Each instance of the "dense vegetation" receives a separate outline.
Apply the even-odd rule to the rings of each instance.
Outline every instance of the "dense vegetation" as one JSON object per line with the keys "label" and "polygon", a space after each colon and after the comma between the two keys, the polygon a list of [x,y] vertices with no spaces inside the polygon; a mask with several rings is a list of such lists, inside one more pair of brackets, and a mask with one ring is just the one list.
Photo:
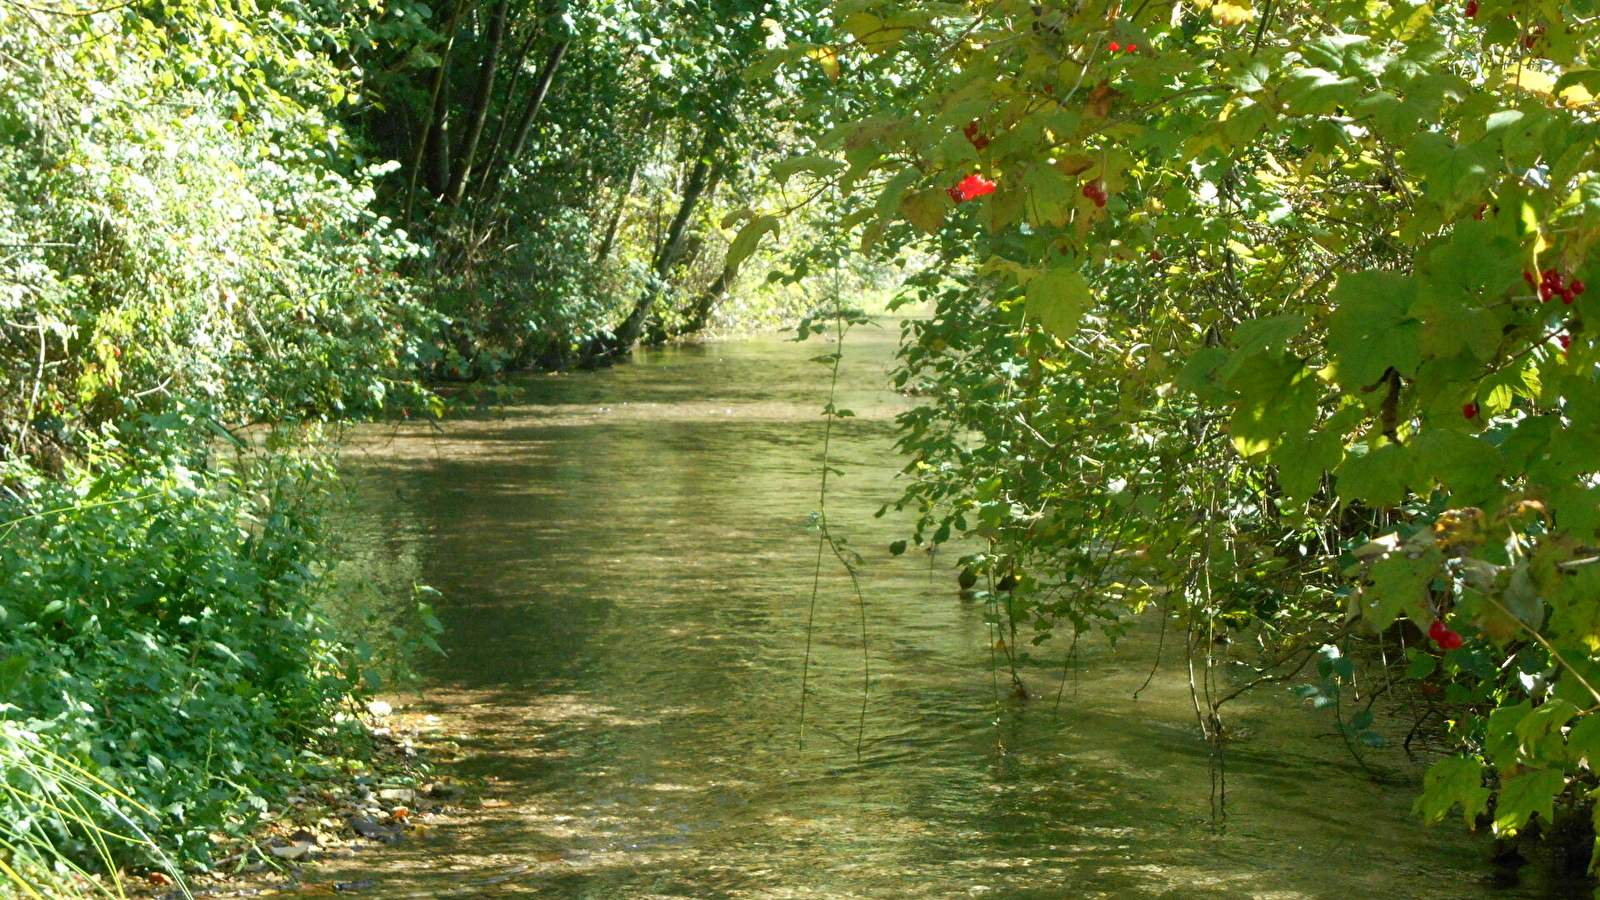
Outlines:
{"label": "dense vegetation", "polygon": [[[1223,656],[1250,661],[1262,682],[1292,681],[1319,706],[1333,709],[1353,750],[1417,736],[1377,727],[1372,699],[1388,690],[1413,696],[1419,716],[1446,730],[1450,753],[1432,765],[1417,809],[1429,821],[1458,812],[1506,837],[1530,826],[1583,833],[1600,745],[1600,468],[1591,449],[1600,433],[1592,247],[1599,233],[1596,7],[1592,2],[1220,2],[937,3],[851,0],[836,5],[837,40],[779,50],[781,64],[826,70],[834,125],[798,163],[869,252],[929,251],[938,262],[915,278],[912,296],[937,304],[934,318],[908,325],[899,383],[928,401],[901,420],[920,544],[975,537],[962,583],[984,582],[998,623],[1042,641],[1061,629],[1124,628],[1130,615],[1153,604],[1184,628],[1200,723],[1220,751],[1226,702],[1247,686],[1217,674]],[[1007,641],[1020,688],[1028,654]]]}
{"label": "dense vegetation", "polygon": [[[914,271],[905,297],[935,310],[907,327],[899,385],[926,401],[902,420],[917,544],[975,538],[961,574],[1013,634],[1121,628],[1148,607],[1183,627],[1201,728],[1221,751],[1226,703],[1252,684],[1290,682],[1337,720],[1354,751],[1432,730],[1448,751],[1429,771],[1418,811],[1511,833],[1587,820],[1600,737],[1600,367],[1590,249],[1599,236],[1596,4],[1589,0],[1075,3],[772,0],[344,2],[153,0],[103,6],[0,1],[0,776],[0,873],[22,886],[65,864],[204,865],[218,835],[243,834],[296,770],[334,765],[356,734],[333,713],[371,681],[361,639],[328,613],[335,553],[322,525],[331,429],[363,416],[439,416],[444,404],[424,385],[619,359],[634,345],[808,307],[806,285],[895,263]],[[1372,702],[1387,690],[1417,698],[1417,730],[1382,728]],[[1224,681],[1214,664],[1227,654],[1257,667],[1255,682]],[[1024,693],[1026,640],[1003,644]],[[784,261],[752,256],[780,233]]]}
{"label": "dense vegetation", "polygon": [[[757,3],[579,5],[497,2],[367,4],[156,0],[119,5],[0,2],[0,623],[0,891],[27,890],[75,867],[206,867],[219,841],[246,835],[298,779],[337,769],[362,746],[351,700],[396,668],[392,652],[367,642],[361,615],[337,606],[337,548],[325,524],[338,423],[375,416],[439,416],[445,406],[424,384],[528,367],[613,359],[633,344],[717,325],[743,255],[727,259],[730,202],[763,190],[759,174],[781,145],[769,124],[782,110],[772,81],[745,83],[743,70],[766,49],[777,13],[804,29],[804,16]],[[427,643],[427,606],[406,595],[410,621],[376,623]],[[770,290],[760,314],[798,301]]]}

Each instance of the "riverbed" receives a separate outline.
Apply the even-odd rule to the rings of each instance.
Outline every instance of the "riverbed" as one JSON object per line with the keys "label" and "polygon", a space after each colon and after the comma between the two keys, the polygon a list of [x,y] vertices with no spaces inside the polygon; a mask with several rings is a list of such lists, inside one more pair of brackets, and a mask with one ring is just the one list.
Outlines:
{"label": "riverbed", "polygon": [[446,657],[426,661],[422,703],[464,733],[465,771],[490,779],[505,802],[422,840],[332,864],[319,879],[361,881],[371,897],[496,896],[707,900],[861,898],[1438,898],[1589,896],[1586,886],[1555,883],[1532,871],[1518,883],[1490,864],[1488,843],[1453,822],[1427,829],[1409,812],[1423,767],[1394,749],[1371,752],[1375,775],[1356,764],[1326,715],[1308,710],[1281,686],[1230,704],[1225,818],[1218,818],[1215,762],[1196,725],[1184,666],[1169,657],[1135,700],[1156,662],[1156,629],[1137,629],[1113,647],[1088,635],[1075,648],[1048,642],[1022,675],[1031,699],[1013,698],[980,604],[960,598],[953,565],[963,548],[891,556],[886,545],[907,536],[907,516],[872,514],[897,496],[893,417],[916,401],[888,388],[897,324],[850,334],[837,403],[856,412],[835,429],[828,521],[862,556],[859,599],[841,566],[825,555],[816,581],[818,488],[828,369],[808,360],[832,347],[769,337],[654,350],[610,371],[527,376],[523,401],[496,413],[431,427],[369,428],[354,439],[345,460],[360,501],[351,537],[439,590]]}

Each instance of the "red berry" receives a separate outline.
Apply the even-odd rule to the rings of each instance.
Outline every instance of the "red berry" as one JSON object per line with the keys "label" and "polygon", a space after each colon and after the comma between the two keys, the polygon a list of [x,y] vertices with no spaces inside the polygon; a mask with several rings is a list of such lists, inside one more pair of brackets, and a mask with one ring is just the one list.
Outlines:
{"label": "red berry", "polygon": [[1086,198],[1093,199],[1097,192],[1097,188],[1093,182],[1089,182],[1084,184],[1081,190],[1082,195]]}
{"label": "red berry", "polygon": [[1557,339],[1561,348],[1564,353],[1570,350],[1570,348],[1572,341],[1572,335],[1563,332]]}
{"label": "red berry", "polygon": [[1113,53],[1119,52],[1121,49],[1121,45],[1115,41],[1111,41],[1108,45],[1109,51]]}
{"label": "red berry", "polygon": [[1573,294],[1580,295],[1584,293],[1586,288],[1584,281],[1580,279],[1574,279],[1570,284],[1570,288]]}
{"label": "red berry", "polygon": [[1439,641],[1450,629],[1444,624],[1442,620],[1436,620],[1430,625],[1428,633],[1429,638],[1435,641]]}
{"label": "red berry", "polygon": [[365,270],[361,267],[355,267],[354,272],[358,275],[363,275]]}
{"label": "red berry", "polygon": [[1129,44],[1126,48],[1126,52],[1131,53],[1136,52],[1138,48],[1138,44]]}
{"label": "red berry", "polygon": [[1529,271],[1525,271],[1521,274],[1525,281],[1531,285],[1534,285],[1536,280],[1534,274]]}
{"label": "red berry", "polygon": [[1149,259],[1153,262],[1159,262],[1163,260],[1163,255],[1157,250],[1151,250],[1149,253]]}
{"label": "red berry", "polygon": [[1106,196],[1102,193],[1096,196],[1093,201],[1097,208],[1102,208],[1106,206],[1108,201]]}
{"label": "red berry", "polygon": [[946,190],[958,203],[994,192],[997,187],[996,183],[989,180],[978,174],[974,173],[969,175],[953,188]]}
{"label": "red berry", "polygon": [[1573,304],[1575,299],[1575,293],[1570,290],[1561,291],[1562,302],[1567,305]]}
{"label": "red berry", "polygon": [[1470,402],[1462,406],[1462,413],[1465,418],[1469,420],[1475,419],[1479,413],[1479,405],[1475,402]]}
{"label": "red berry", "polygon": [[981,133],[981,125],[979,120],[975,119],[965,127],[963,133],[976,149],[981,150],[985,149],[990,143],[990,139],[988,135]]}
{"label": "red berry", "polygon": [[1460,634],[1452,630],[1447,630],[1437,640],[1438,645],[1445,650],[1453,650],[1459,648],[1464,644],[1463,639]]}
{"label": "red berry", "polygon": [[1477,0],[1469,0],[1465,5],[1464,11],[1467,18],[1475,18],[1478,11],[1478,4]]}

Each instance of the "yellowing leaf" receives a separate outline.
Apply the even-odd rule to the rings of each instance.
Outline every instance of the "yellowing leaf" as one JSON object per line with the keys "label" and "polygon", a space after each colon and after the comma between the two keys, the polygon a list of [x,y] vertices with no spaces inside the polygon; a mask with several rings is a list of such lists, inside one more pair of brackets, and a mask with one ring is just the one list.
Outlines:
{"label": "yellowing leaf", "polygon": [[1555,79],[1548,75],[1530,68],[1521,67],[1516,70],[1516,74],[1507,77],[1506,85],[1518,88],[1547,97],[1553,96]]}
{"label": "yellowing leaf", "polygon": [[1255,18],[1255,11],[1247,4],[1242,5],[1228,2],[1216,2],[1211,5],[1211,14],[1218,24],[1228,27],[1238,26]]}
{"label": "yellowing leaf", "polygon": [[1063,268],[1050,270],[1033,278],[1027,286],[1024,312],[1028,317],[1036,319],[1050,333],[1063,340],[1069,339],[1076,333],[1083,313],[1091,298],[1089,287],[1083,275],[1077,271]]}
{"label": "yellowing leaf", "polygon": [[837,48],[830,46],[822,46],[805,51],[809,58],[816,60],[830,80],[836,81],[840,78],[841,70]]}
{"label": "yellowing leaf", "polygon": [[755,251],[762,236],[779,229],[779,222],[775,217],[768,215],[761,215],[753,218],[743,226],[731,243],[724,263],[725,269],[734,270]]}
{"label": "yellowing leaf", "polygon": [[870,13],[857,13],[847,17],[843,24],[844,29],[848,32],[865,48],[874,53],[881,53],[890,49],[898,43],[905,33],[905,29],[888,27],[882,19]]}
{"label": "yellowing leaf", "polygon": [[899,204],[899,213],[919,229],[930,235],[936,234],[943,226],[950,201],[945,191],[938,189],[931,189],[906,195]]}

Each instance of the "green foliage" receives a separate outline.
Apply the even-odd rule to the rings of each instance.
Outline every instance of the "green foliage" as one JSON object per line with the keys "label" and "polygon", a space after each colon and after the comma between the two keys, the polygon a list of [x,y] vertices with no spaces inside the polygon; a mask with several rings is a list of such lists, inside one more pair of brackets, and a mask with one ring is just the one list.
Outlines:
{"label": "green foliage", "polygon": [[420,252],[371,206],[381,168],[353,160],[325,105],[345,88],[332,56],[345,26],[334,9],[178,4],[40,8],[0,2],[0,244],[0,727],[0,853],[23,891],[40,871],[205,865],[216,836],[245,835],[267,803],[324,756],[354,749],[360,730],[335,718],[363,676],[353,640],[327,623],[322,574],[331,562],[320,514],[329,458],[309,425],[392,409],[437,408],[415,381],[417,333],[433,321],[395,268]]}
{"label": "green foliage", "polygon": [[[303,762],[297,751],[328,725],[328,707],[350,692],[352,671],[346,653],[318,610],[317,484],[325,475],[308,463],[281,456],[241,461],[245,470],[224,469],[191,450],[193,433],[141,434],[142,461],[116,469],[119,447],[104,447],[93,468],[59,481],[18,474],[10,480],[13,501],[0,505],[0,521],[9,522],[0,552],[5,601],[0,608],[0,691],[6,716],[143,806],[107,801],[103,811],[136,823],[186,860],[205,859],[213,832],[238,835],[251,821],[240,812],[259,808]],[[84,858],[92,848],[86,835],[68,828],[52,837],[63,854]]]}
{"label": "green foliage", "polygon": [[[1434,633],[1432,678],[1465,710],[1453,732],[1462,753],[1431,771],[1418,809],[1434,820],[1460,804],[1470,823],[1491,807],[1495,830],[1514,833],[1593,780],[1561,735],[1583,729],[1600,698],[1600,594],[1593,589],[1600,541],[1594,446],[1600,414],[1591,250],[1600,233],[1592,71],[1599,57],[1592,4],[1479,2],[1472,7],[1352,0],[1323,4],[921,3],[850,0],[836,6],[830,42],[794,47],[781,65],[822,67],[839,85],[822,93],[857,115],[818,137],[795,168],[831,183],[839,221],[869,250],[917,248],[937,258],[912,295],[937,306],[932,320],[908,323],[900,384],[928,401],[901,419],[919,542],[976,539],[962,566],[1011,585],[989,595],[1004,618],[1035,623],[1041,641],[1061,622],[1112,628],[1153,601],[1190,629],[1190,650],[1212,658],[1211,635],[1238,628],[1253,635],[1261,681],[1292,677],[1326,644]],[[998,184],[992,195],[933,205],[973,171]],[[1521,708],[1564,723],[1521,734],[1500,710]],[[1205,680],[1202,722],[1209,732],[1228,697]]]}

